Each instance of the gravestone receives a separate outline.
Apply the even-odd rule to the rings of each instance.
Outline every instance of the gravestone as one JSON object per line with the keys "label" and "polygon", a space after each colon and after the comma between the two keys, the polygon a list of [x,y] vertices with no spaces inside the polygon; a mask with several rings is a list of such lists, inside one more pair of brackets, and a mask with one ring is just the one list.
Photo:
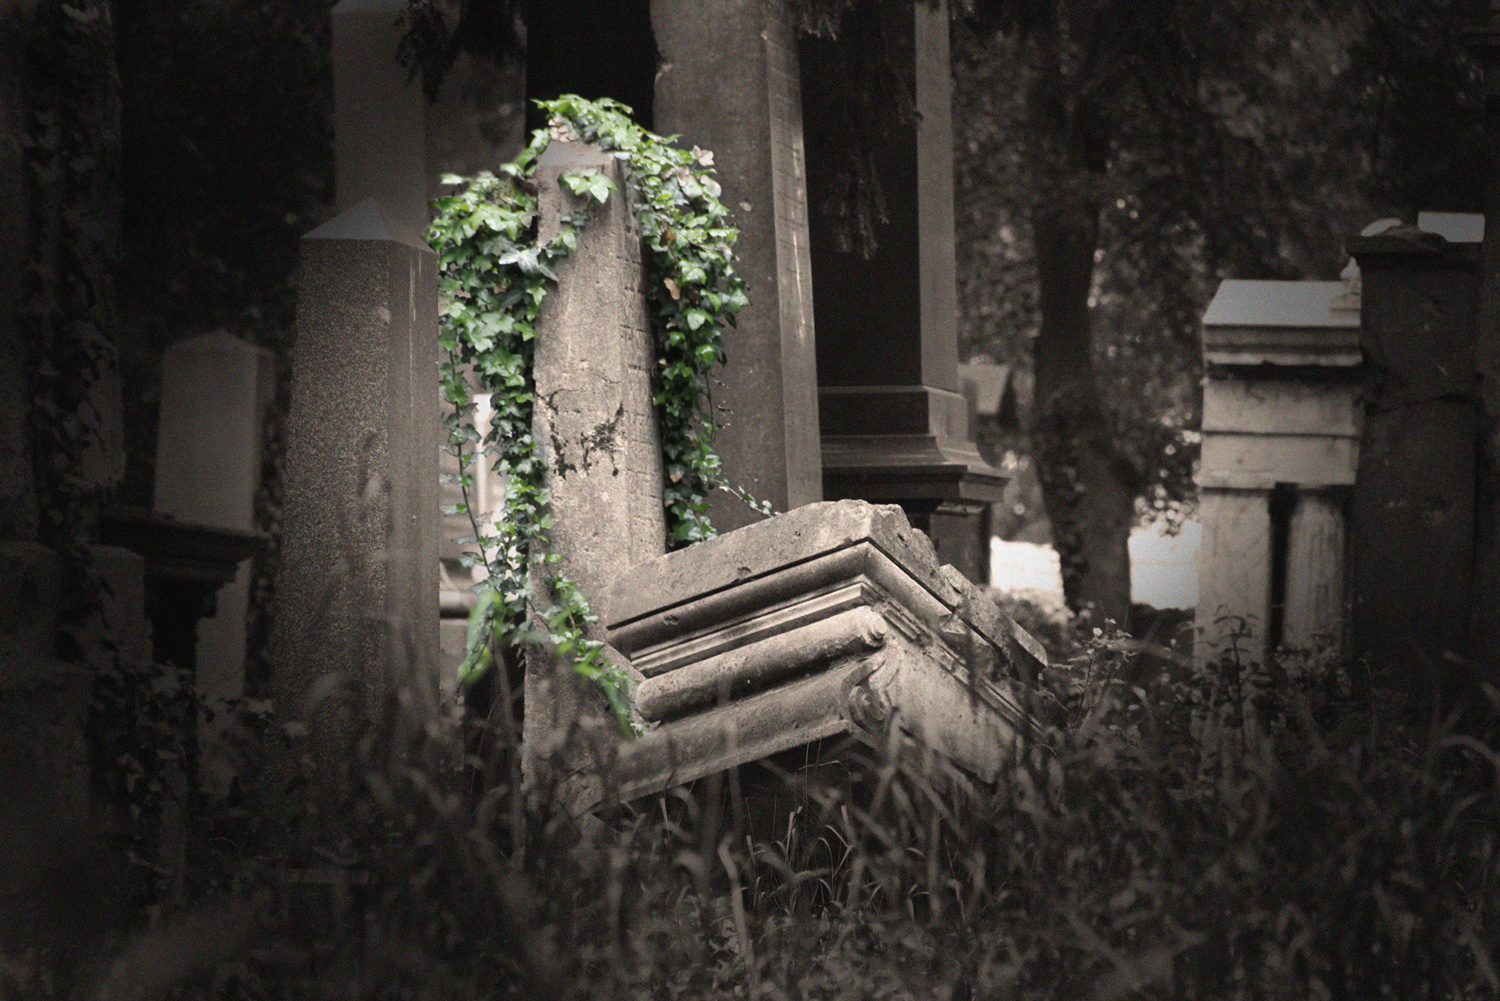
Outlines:
{"label": "gravestone", "polygon": [[[1198,557],[1199,585],[1195,655],[1200,663],[1214,659],[1234,644],[1258,663],[1278,647],[1341,647],[1345,630],[1345,547],[1347,494],[1354,481],[1360,429],[1357,271],[1346,282],[1224,280],[1203,317],[1203,348],[1206,373],[1198,480],[1203,537]],[[1251,636],[1235,638],[1245,628]]]}
{"label": "gravestone", "polygon": [[1479,244],[1450,242],[1438,234],[1401,226],[1355,240],[1350,246],[1363,274],[1362,344],[1370,366],[1360,458],[1353,503],[1353,653],[1368,658],[1375,671],[1405,672],[1438,668],[1449,653],[1463,654],[1473,585],[1476,471],[1479,457],[1477,387],[1474,337],[1480,285]]}
{"label": "gravestone", "polygon": [[[423,240],[370,198],[302,238],[292,395],[288,418],[283,529],[272,642],[273,690],[284,716],[296,719],[309,709],[304,700],[320,678],[336,678],[349,685],[367,718],[379,718],[390,698],[405,690],[419,713],[432,713],[437,696],[437,399],[433,390],[437,340],[436,259]],[[326,754],[335,757],[350,738],[352,721],[339,719],[323,714],[314,732]]]}
{"label": "gravestone", "polygon": [[[785,0],[655,0],[650,10],[663,65],[656,79],[655,131],[683,135],[714,153],[723,200],[740,232],[735,265],[745,281],[749,302],[726,337],[727,363],[716,375],[715,402],[728,414],[715,442],[729,478],[778,510],[788,510],[823,498],[806,172],[800,75],[793,11]],[[712,497],[711,520],[721,532],[745,525],[759,517],[738,501],[721,492]]]}
{"label": "gravestone", "polygon": [[[948,3],[880,0],[845,11],[839,39],[802,38],[800,48],[804,132],[807,147],[812,269],[816,291],[817,365],[825,498],[859,498],[900,504],[917,527],[930,531],[944,559],[989,549],[974,545],[986,507],[1001,498],[1003,477],[983,461],[971,439],[957,368],[956,297]],[[875,113],[869,153],[883,193],[886,222],[874,227],[878,246],[869,258],[840,247],[836,221],[824,209],[840,202],[841,185],[848,185],[850,126],[839,122],[852,106],[841,67],[868,63],[871,55],[852,50],[862,38],[882,37],[899,85],[876,93],[910,93],[913,107],[903,108],[893,95]],[[974,581],[986,580],[987,555],[974,564],[967,558],[955,564]]]}
{"label": "gravestone", "polygon": [[[883,747],[892,726],[991,783],[998,780],[1018,742],[1036,735],[1013,686],[1036,677],[1046,663],[1042,649],[955,568],[942,565],[926,536],[912,528],[899,508],[856,501],[811,504],[666,555],[660,446],[653,417],[649,373],[654,354],[642,280],[639,237],[621,191],[594,210],[538,319],[533,429],[553,517],[551,553],[531,553],[534,591],[543,583],[536,568],[555,553],[561,570],[578,582],[601,621],[591,638],[607,642],[612,661],[635,682],[632,701],[648,732],[635,740],[623,739],[609,720],[603,699],[566,661],[544,650],[527,652],[522,772],[532,790],[555,793],[555,806],[573,813],[646,794],[779,752],[843,734]],[[555,233],[559,214],[577,206],[556,181],[561,172],[600,170],[620,181],[618,161],[584,144],[553,142],[538,163],[539,236]]]}
{"label": "gravestone", "polygon": [[[616,189],[604,205],[593,205],[590,222],[579,232],[577,250],[559,266],[557,286],[544,301],[537,321],[533,431],[553,519],[552,550],[562,558],[555,569],[574,581],[591,602],[597,602],[624,571],[665,551],[666,533],[662,499],[662,462],[651,385],[655,348],[645,297],[640,235],[626,200],[623,172],[615,157],[591,145],[553,140],[537,162],[540,242],[557,235],[560,214],[583,206],[581,200],[561,190],[561,174],[599,172],[613,180]],[[602,723],[607,711],[596,688],[553,655],[532,650],[526,657],[523,771],[534,782],[543,762],[575,737],[575,727]],[[543,591],[541,573],[533,570],[533,589]],[[542,554],[532,553],[534,569]]]}
{"label": "gravestone", "polygon": [[1046,655],[1033,639],[952,566],[941,565],[928,538],[911,527],[899,507],[847,500],[813,504],[637,566],[613,583],[608,608],[609,639],[644,677],[636,692],[638,709],[653,726],[642,738],[617,744],[612,767],[601,775],[578,769],[578,804],[626,800],[795,747],[843,735],[883,748],[892,726],[986,782],[999,782],[1018,745],[1038,735],[1018,692],[1046,666]]}
{"label": "gravestone", "polygon": [[[254,530],[254,502],[260,479],[261,438],[265,412],[275,391],[272,353],[222,331],[178,341],[164,352],[162,360],[162,391],[156,466],[154,509],[191,523],[248,532]],[[196,675],[200,697],[210,700],[240,696],[243,691],[251,565],[248,559],[239,566],[235,579],[218,590],[213,616],[197,625]]]}

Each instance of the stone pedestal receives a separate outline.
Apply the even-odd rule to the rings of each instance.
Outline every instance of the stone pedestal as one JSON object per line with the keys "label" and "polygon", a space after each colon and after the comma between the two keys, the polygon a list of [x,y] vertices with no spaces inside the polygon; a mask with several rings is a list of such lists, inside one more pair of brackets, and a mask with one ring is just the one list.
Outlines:
{"label": "stone pedestal", "polygon": [[[405,688],[418,712],[431,710],[437,694],[437,399],[433,390],[437,342],[436,255],[416,236],[371,198],[303,237],[292,395],[287,428],[286,493],[272,645],[273,691],[286,717],[302,717],[309,688],[328,675],[350,687],[361,711],[376,719],[390,697]],[[328,713],[313,728],[326,754],[337,754],[352,734],[349,724]]]}
{"label": "stone pedestal", "polygon": [[1359,468],[1353,499],[1353,643],[1356,656],[1368,656],[1373,669],[1408,673],[1438,666],[1446,652],[1463,653],[1473,584],[1478,411],[1474,365],[1474,334],[1480,284],[1478,244],[1452,244],[1437,235],[1400,228],[1355,241],[1351,248],[1363,273],[1362,341],[1370,366]]}
{"label": "stone pedestal", "polygon": [[[143,615],[151,623],[151,654],[157,662],[193,672],[200,694],[236,695],[240,692],[206,687],[204,681],[230,684],[222,663],[207,664],[207,679],[199,673],[200,620],[213,620],[220,610],[220,591],[242,578],[249,560],[267,541],[261,533],[185,522],[164,514],[137,508],[114,508],[103,513],[99,530],[101,540],[142,560]],[[243,656],[243,627],[241,623],[239,653]]]}
{"label": "stone pedestal", "polygon": [[1342,649],[1345,626],[1344,504],[1355,474],[1360,429],[1359,388],[1358,299],[1352,273],[1350,282],[1224,281],[1204,317],[1205,381],[1202,454],[1198,476],[1203,536],[1198,558],[1199,587],[1195,656],[1201,664],[1235,649],[1243,661],[1261,663],[1279,647]]}
{"label": "stone pedestal", "polygon": [[957,571],[939,563],[927,537],[913,530],[898,507],[843,500],[810,505],[635,567],[614,582],[608,605],[608,638],[644,677],[637,691],[637,707],[654,727],[642,738],[617,744],[606,767],[579,761],[572,779],[576,810],[609,800],[627,800],[786,750],[845,734],[884,749],[893,727],[985,781],[998,781],[1018,741],[1035,735],[1035,727],[1018,698],[1017,683],[1033,679],[1047,662],[1042,648]]}
{"label": "stone pedestal", "polygon": [[[265,411],[275,390],[272,353],[221,331],[177,342],[164,352],[161,409],[157,450],[154,510],[188,522],[241,532],[254,531],[254,501],[260,478],[261,441]],[[218,593],[215,612],[198,626],[198,640],[194,658],[199,695],[210,700],[242,695],[251,564],[247,559]]]}
{"label": "stone pedestal", "polygon": [[[839,40],[804,38],[800,48],[811,229],[812,274],[816,287],[817,358],[825,498],[855,497],[900,504],[917,527],[931,528],[933,517],[966,519],[977,534],[979,511],[1000,498],[1003,478],[983,461],[969,437],[966,403],[958,382],[957,361],[950,78],[947,3],[882,0],[846,11]],[[839,190],[851,181],[849,123],[839,124],[850,101],[841,91],[856,66],[873,79],[888,70],[856,47],[880,35],[899,82],[894,90],[911,96],[907,107],[890,88],[879,89],[891,106],[878,109],[870,156],[879,182],[887,221],[873,229],[878,246],[869,258],[841,245],[836,223],[823,210],[843,200]],[[984,566],[959,566],[972,579],[983,580]]]}
{"label": "stone pedestal", "polygon": [[[739,314],[737,327],[726,332],[727,365],[717,374],[714,403],[727,409],[716,443],[728,479],[783,511],[823,498],[813,314],[812,279],[799,63],[792,13],[786,0],[654,0],[652,18],[663,67],[656,80],[655,130],[713,151],[724,202],[740,230],[736,266],[744,278],[749,304]],[[719,493],[713,499],[711,518],[720,531],[732,530],[759,518],[739,501]]]}
{"label": "stone pedestal", "polygon": [[[628,569],[666,551],[666,533],[662,499],[662,461],[651,388],[655,349],[644,291],[640,235],[626,201],[622,170],[613,156],[591,145],[553,141],[538,162],[539,240],[547,241],[559,231],[559,215],[582,206],[558,182],[563,173],[603,172],[617,187],[604,206],[595,204],[573,255],[560,266],[557,287],[546,299],[539,316],[534,363],[535,399],[533,430],[550,500],[552,551],[561,557],[554,570],[575,581],[598,614],[612,584]],[[527,652],[523,749],[525,773],[535,781],[541,760],[566,747],[576,727],[602,723],[606,710],[597,688],[574,672],[569,663],[544,652]],[[532,583],[538,601],[546,603],[540,553],[532,553]]]}

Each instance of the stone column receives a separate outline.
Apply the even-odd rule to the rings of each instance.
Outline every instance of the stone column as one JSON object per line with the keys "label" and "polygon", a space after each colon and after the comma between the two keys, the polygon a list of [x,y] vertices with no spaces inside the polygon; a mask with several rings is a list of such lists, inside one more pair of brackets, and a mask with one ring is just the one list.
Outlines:
{"label": "stone column", "polygon": [[[254,502],[259,483],[263,420],[274,393],[273,356],[267,351],[221,331],[179,341],[162,354],[162,390],[156,466],[154,509],[203,526],[254,531]],[[196,664],[199,695],[209,700],[238,696],[243,692],[246,632],[251,562],[242,562],[234,580],[218,591],[214,616],[199,623]]]}
{"label": "stone column", "polygon": [[1480,281],[1477,244],[1450,244],[1440,236],[1402,228],[1355,240],[1351,248],[1363,274],[1362,342],[1370,369],[1365,400],[1365,422],[1352,504],[1352,640],[1354,656],[1368,656],[1372,669],[1406,675],[1440,665],[1446,652],[1463,653],[1473,585],[1478,409],[1474,368],[1474,333]]}
{"label": "stone column", "polygon": [[[806,179],[799,63],[792,14],[785,0],[654,0],[651,13],[663,67],[656,80],[655,129],[713,151],[724,200],[741,232],[736,259],[750,302],[726,336],[727,364],[719,374],[714,403],[727,411],[717,442],[727,478],[784,511],[823,497]],[[757,516],[737,500],[718,493],[710,512],[721,533],[747,524]]]}
{"label": "stone column", "polygon": [[[846,11],[838,40],[805,38],[801,46],[804,127],[807,145],[813,279],[816,284],[817,361],[825,494],[830,499],[854,497],[901,504],[916,527],[932,531],[942,559],[973,549],[958,540],[976,529],[981,510],[1001,497],[1002,476],[984,462],[969,437],[966,403],[958,382],[950,76],[947,3],[881,0]],[[851,180],[850,122],[841,122],[852,99],[843,91],[852,77],[887,103],[875,115],[870,151],[888,221],[873,228],[878,245],[869,258],[841,245],[836,222],[825,210],[842,202]],[[895,95],[883,76],[888,70],[872,53],[858,50],[880,37],[896,74]],[[987,567],[955,565],[973,579],[982,580]]]}
{"label": "stone column", "polygon": [[[656,352],[644,295],[640,237],[628,207],[619,162],[595,146],[554,141],[542,155],[536,173],[539,196],[539,240],[548,240],[559,230],[559,214],[582,206],[562,190],[557,178],[568,172],[605,172],[618,188],[603,206],[593,205],[590,222],[579,235],[577,251],[559,268],[557,288],[546,298],[539,318],[534,363],[535,392],[534,433],[550,499],[552,550],[562,558],[556,569],[576,582],[602,621],[610,585],[629,568],[665,553],[666,535],[662,501],[662,463],[650,381]],[[562,660],[543,653],[526,657],[523,769],[535,781],[540,760],[567,749],[576,726],[602,721],[605,710],[601,694]],[[533,586],[543,602],[541,570],[533,569]],[[534,569],[542,554],[533,554]]]}
{"label": "stone column", "polygon": [[[358,711],[378,715],[398,689],[408,689],[418,709],[431,711],[437,692],[437,403],[434,392],[437,336],[436,255],[414,234],[371,198],[303,237],[292,394],[287,427],[286,493],[272,645],[273,691],[287,717],[302,716],[307,692],[321,679],[332,674],[352,688]],[[315,717],[323,752],[335,755],[350,737],[349,721],[330,713]]]}
{"label": "stone column", "polygon": [[1289,523],[1286,566],[1285,605],[1281,644],[1292,649],[1335,650],[1343,647],[1343,634],[1347,620],[1345,612],[1345,538],[1344,496],[1334,491],[1301,491],[1295,497]]}
{"label": "stone column", "polygon": [[342,0],[332,10],[336,187],[335,212],[343,212],[371,197],[377,198],[386,212],[411,232],[422,233],[428,222],[426,165],[425,104],[420,85],[395,60],[402,31],[397,22],[407,8],[406,0]]}
{"label": "stone column", "polygon": [[[1265,638],[1270,612],[1271,522],[1266,490],[1202,489],[1200,496],[1200,513],[1203,529],[1198,558],[1199,600],[1196,612],[1195,660],[1203,664],[1234,647],[1241,652],[1243,661],[1262,662],[1265,652]],[[1249,637],[1235,637],[1248,629]]]}

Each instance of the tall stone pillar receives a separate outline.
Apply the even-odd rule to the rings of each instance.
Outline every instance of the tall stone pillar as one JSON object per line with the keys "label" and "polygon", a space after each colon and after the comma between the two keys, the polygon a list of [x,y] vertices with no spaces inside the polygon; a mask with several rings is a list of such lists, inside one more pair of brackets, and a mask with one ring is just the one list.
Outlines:
{"label": "tall stone pillar", "polygon": [[[663,468],[650,381],[656,351],[644,294],[640,235],[628,206],[620,164],[610,154],[586,143],[553,141],[540,158],[536,174],[539,196],[539,239],[546,241],[558,232],[561,214],[579,206],[558,182],[561,174],[601,172],[615,181],[616,190],[602,207],[596,205],[539,316],[534,363],[535,399],[533,430],[550,500],[552,550],[560,559],[555,568],[578,584],[595,614],[607,621],[606,601],[611,585],[628,570],[666,552],[666,533],[662,499]],[[579,754],[577,728],[603,723],[606,711],[601,694],[564,659],[536,650],[528,651],[524,686],[523,771],[530,781],[539,781],[543,762]],[[538,553],[532,553],[533,585],[541,602],[546,600]],[[601,626],[592,638],[604,639]]]}
{"label": "tall stone pillar", "polygon": [[[302,238],[292,396],[287,424],[286,491],[272,643],[273,691],[286,717],[303,716],[309,691],[328,675],[342,681],[354,695],[355,710],[379,718],[388,698],[406,688],[418,709],[432,710],[437,694],[437,402],[433,389],[437,341],[436,255],[417,236],[370,198]],[[354,719],[340,716],[329,699],[311,727],[325,754],[336,755],[352,735]]]}
{"label": "tall stone pillar", "polygon": [[1363,274],[1362,343],[1371,370],[1365,398],[1365,422],[1352,509],[1353,653],[1369,657],[1372,669],[1402,674],[1439,667],[1446,652],[1464,653],[1473,584],[1479,404],[1476,393],[1474,334],[1480,284],[1478,244],[1452,244],[1438,235],[1402,228],[1358,239],[1350,246]]}
{"label": "tall stone pillar", "polygon": [[[806,38],[800,46],[804,126],[807,146],[813,280],[816,284],[817,363],[825,496],[901,504],[914,525],[932,533],[940,555],[976,581],[985,579],[988,565],[966,566],[958,554],[988,550],[967,544],[987,506],[1000,498],[1002,476],[983,461],[969,435],[966,404],[958,382],[948,5],[907,0],[881,0],[846,11],[839,39]],[[871,117],[870,156],[883,197],[886,222],[873,227],[877,246],[869,257],[842,246],[836,223],[824,209],[845,203],[852,183],[848,86],[851,79],[882,103]],[[860,50],[881,38],[888,67],[877,52]]]}
{"label": "tall stone pillar", "polygon": [[[713,151],[723,199],[740,231],[736,260],[750,301],[726,336],[727,364],[718,376],[714,402],[727,412],[716,442],[727,478],[782,511],[823,499],[802,103],[795,29],[787,0],[653,0],[652,18],[663,67],[656,80],[655,129]],[[710,517],[721,532],[743,526],[757,516],[737,500],[721,493],[714,496]]]}

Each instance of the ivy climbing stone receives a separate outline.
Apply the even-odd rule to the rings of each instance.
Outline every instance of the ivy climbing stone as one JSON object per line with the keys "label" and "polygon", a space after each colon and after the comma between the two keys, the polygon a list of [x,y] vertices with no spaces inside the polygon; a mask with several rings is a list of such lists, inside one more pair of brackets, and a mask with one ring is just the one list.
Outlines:
{"label": "ivy climbing stone", "polygon": [[[533,177],[538,157],[551,141],[594,143],[622,162],[626,198],[642,235],[648,307],[656,351],[652,388],[663,458],[663,507],[669,548],[713,537],[707,513],[710,490],[727,488],[766,514],[769,508],[726,484],[714,445],[710,369],[725,360],[723,335],[747,300],[732,261],[737,230],[728,224],[709,150],[679,147],[630,121],[629,108],[610,100],[589,101],[570,95],[539,104],[549,113],[549,126],[535,132],[527,148],[497,174],[444,178],[460,190],[435,201],[437,215],[426,236],[440,257],[442,390],[451,410],[444,416],[464,501],[447,512],[469,515],[475,548],[464,559],[487,570],[471,617],[467,653],[458,671],[463,684],[490,668],[494,643],[545,642],[603,689],[623,729],[630,730],[628,681],[586,633],[595,619],[578,585],[555,568],[556,556],[548,547],[552,525],[544,468],[533,432],[537,319],[543,302],[558,280],[557,265],[575,251],[591,205],[604,205],[615,193],[608,178],[596,170],[562,174],[561,182],[585,207],[563,214],[558,232],[543,243],[537,233],[537,192]],[[475,462],[490,461],[505,480],[504,501],[490,522],[469,507]],[[475,426],[475,392],[490,395],[490,427]],[[527,573],[534,556],[548,562],[540,593]]]}

